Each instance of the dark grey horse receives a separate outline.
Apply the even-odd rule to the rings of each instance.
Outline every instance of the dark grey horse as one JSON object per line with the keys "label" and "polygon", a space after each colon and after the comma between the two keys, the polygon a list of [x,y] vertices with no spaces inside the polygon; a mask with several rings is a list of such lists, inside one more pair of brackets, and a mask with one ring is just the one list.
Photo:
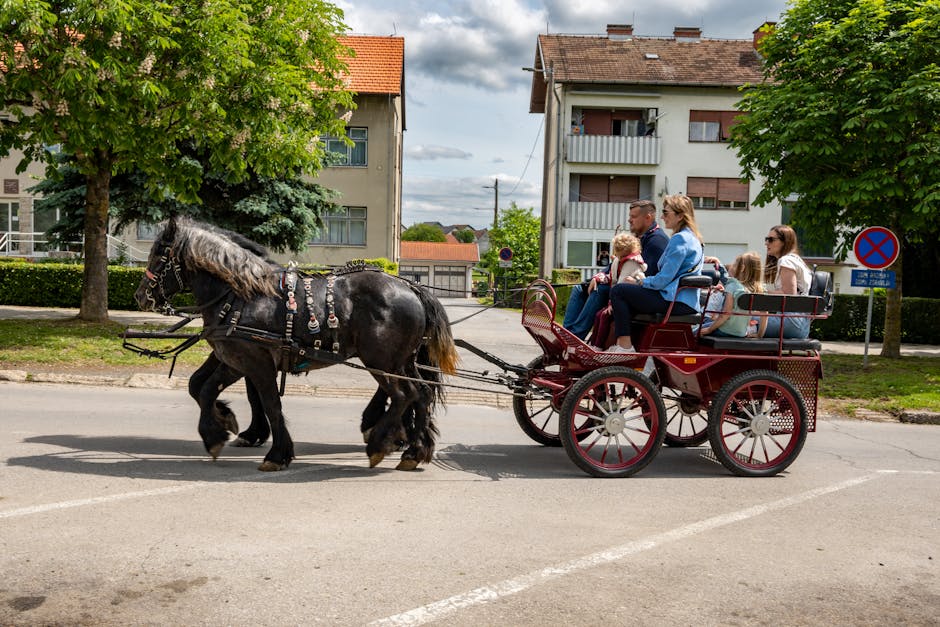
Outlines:
{"label": "dark grey horse", "polygon": [[[440,303],[424,289],[378,271],[354,271],[296,281],[290,306],[285,291],[287,272],[259,255],[260,245],[246,246],[246,240],[230,232],[190,220],[171,220],[151,248],[147,271],[135,295],[141,309],[161,310],[175,293],[191,289],[203,317],[203,335],[214,351],[190,386],[200,405],[199,431],[207,451],[216,458],[228,437],[218,419],[220,391],[243,376],[251,387],[248,398],[262,407],[272,434],[272,445],[259,470],[281,470],[294,458],[293,443],[285,425],[278,389],[278,371],[307,372],[357,356],[378,381],[379,389],[363,414],[363,430],[367,435],[367,452],[372,466],[405,443],[400,469],[411,469],[432,458],[437,430],[432,419],[435,402],[444,398],[437,371],[419,372],[419,361],[447,373],[454,373],[457,357],[447,317]],[[256,443],[264,442],[264,425],[256,425],[256,416],[245,434]],[[288,309],[294,309],[291,334],[287,334]],[[321,330],[314,335],[307,327],[315,319]],[[332,312],[337,324],[334,329],[327,322]],[[318,339],[321,352],[312,350]]]}

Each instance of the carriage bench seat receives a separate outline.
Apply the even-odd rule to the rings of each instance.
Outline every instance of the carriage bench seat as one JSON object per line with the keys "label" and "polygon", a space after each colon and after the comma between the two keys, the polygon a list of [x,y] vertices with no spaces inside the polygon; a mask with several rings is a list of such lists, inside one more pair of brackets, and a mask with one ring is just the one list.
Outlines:
{"label": "carriage bench seat", "polygon": [[[717,280],[717,275],[713,276],[709,274],[702,274],[698,275],[687,275],[680,278],[679,283],[679,289],[685,288],[706,289],[712,286]],[[657,324],[661,323],[667,319],[666,313],[640,313],[633,316],[631,320],[642,323]],[[681,323],[694,325],[701,324],[702,320],[702,316],[699,312],[694,314],[680,315],[672,315],[668,316],[668,322],[673,323]]]}
{"label": "carriage bench seat", "polygon": [[[751,352],[777,352],[780,347],[780,340],[776,338],[746,338],[703,335],[698,338],[698,345],[721,350]],[[819,340],[809,338],[807,339],[783,339],[782,344],[782,351],[820,351],[822,347]]]}

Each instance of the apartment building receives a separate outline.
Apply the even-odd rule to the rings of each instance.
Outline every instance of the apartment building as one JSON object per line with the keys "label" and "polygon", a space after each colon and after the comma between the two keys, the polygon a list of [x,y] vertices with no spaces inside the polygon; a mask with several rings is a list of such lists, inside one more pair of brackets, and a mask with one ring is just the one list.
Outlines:
{"label": "apartment building", "polygon": [[[596,270],[599,254],[606,249],[617,226],[627,228],[628,205],[635,199],[651,199],[661,208],[663,195],[683,192],[693,198],[698,222],[706,242],[705,252],[728,263],[745,250],[765,251],[763,239],[771,225],[789,222],[790,208],[786,201],[759,207],[752,205],[760,182],[742,182],[739,162],[728,142],[742,85],[764,80],[756,45],[763,32],[758,28],[750,40],[724,40],[703,38],[701,29],[676,27],[672,38],[636,37],[632,25],[608,25],[606,34],[593,36],[545,34],[538,36],[530,95],[530,112],[545,114],[542,221],[541,275],[548,276],[554,267],[580,268],[586,277]],[[803,253],[808,261],[835,272],[836,285],[843,291],[850,291],[849,267],[833,263],[831,248]]]}

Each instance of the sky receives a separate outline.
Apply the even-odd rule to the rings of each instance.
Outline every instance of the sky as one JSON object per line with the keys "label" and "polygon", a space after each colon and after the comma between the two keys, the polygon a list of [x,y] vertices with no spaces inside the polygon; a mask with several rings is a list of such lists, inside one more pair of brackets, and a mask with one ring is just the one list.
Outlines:
{"label": "sky", "polygon": [[607,24],[633,24],[635,36],[671,37],[675,26],[699,26],[706,38],[748,39],[764,21],[779,21],[787,0],[659,0],[652,2],[601,0],[437,0],[333,0],[345,12],[345,22],[353,34],[403,36],[405,41],[406,123],[403,172],[403,226],[429,221],[486,228],[492,225],[495,199],[494,181],[499,180],[498,200],[501,211],[514,202],[521,207],[533,207],[537,216],[541,206],[543,115],[528,113],[531,74],[521,68],[533,66],[538,34],[605,34]]}

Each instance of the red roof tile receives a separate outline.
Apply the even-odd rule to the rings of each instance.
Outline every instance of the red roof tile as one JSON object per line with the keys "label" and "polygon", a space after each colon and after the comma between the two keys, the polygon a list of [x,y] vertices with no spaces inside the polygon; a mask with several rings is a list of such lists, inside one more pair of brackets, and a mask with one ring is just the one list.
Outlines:
{"label": "red roof tile", "polygon": [[477,245],[472,243],[458,243],[407,241],[401,241],[401,262],[408,262],[417,260],[428,261],[444,261],[467,262],[475,263],[479,261],[479,249]]}
{"label": "red roof tile", "polygon": [[404,68],[404,39],[400,37],[389,37],[354,35],[348,35],[339,37],[341,43],[355,50],[355,56],[346,59],[349,69],[349,89],[358,93],[401,95],[403,90]]}
{"label": "red roof tile", "polygon": [[[732,87],[762,81],[761,61],[751,39],[735,40],[702,39],[694,41],[678,41],[674,39],[637,37],[626,39],[611,39],[606,36],[544,35],[539,35],[536,53],[536,68],[551,67],[555,81],[566,83],[704,86]],[[533,77],[530,112],[543,112],[546,85],[541,72],[536,72]]]}

